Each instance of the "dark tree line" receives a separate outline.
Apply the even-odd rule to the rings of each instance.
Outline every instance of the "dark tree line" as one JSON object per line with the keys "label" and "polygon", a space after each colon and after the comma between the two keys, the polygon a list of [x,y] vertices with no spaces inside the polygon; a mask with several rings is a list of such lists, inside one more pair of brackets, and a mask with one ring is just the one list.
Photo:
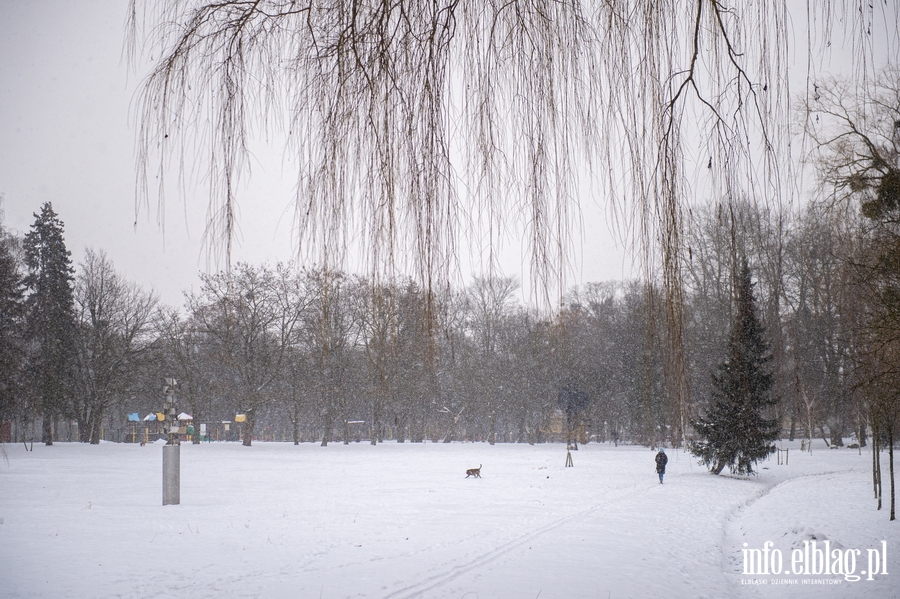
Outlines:
{"label": "dark tree line", "polygon": [[[475,278],[469,286],[433,297],[410,280],[390,284],[321,269],[239,264],[230,271],[203,276],[201,290],[188,296],[182,308],[159,306],[151,294],[122,279],[102,252],[88,251],[76,270],[60,257],[60,309],[37,312],[39,264],[23,250],[38,237],[32,232],[23,240],[4,237],[3,304],[3,419],[16,421],[18,431],[40,421],[45,441],[74,420],[80,441],[99,442],[101,428],[118,428],[126,413],[157,411],[162,400],[159,382],[168,375],[178,379],[180,405],[199,422],[220,422],[244,413],[243,436],[247,444],[264,429],[288,431],[295,442],[314,439],[324,444],[364,437],[371,441],[475,440],[533,443],[548,439],[680,444],[697,436],[691,426],[682,438],[681,408],[665,387],[665,319],[662,294],[655,286],[637,282],[592,283],[572,290],[556,314],[540,313],[517,303],[518,283],[509,277]],[[717,391],[710,376],[726,357],[734,309],[735,247],[755,275],[760,317],[771,345],[772,394],[782,401],[770,410],[789,438],[821,436],[834,446],[851,436],[864,446],[872,425],[873,395],[860,388],[858,360],[868,345],[860,328],[860,309],[846,223],[834,223],[814,204],[797,216],[778,217],[745,203],[694,211],[690,240],[692,260],[687,263],[685,341],[691,396],[689,424],[702,416]],[[47,222],[62,224],[42,212],[33,231]],[[40,324],[56,313],[60,324]]]}
{"label": "dark tree line", "polygon": [[150,319],[157,305],[154,296],[123,280],[104,253],[88,250],[77,270],[72,264],[71,255],[65,244],[63,222],[47,202],[25,236],[19,238],[4,230],[0,234],[0,346],[0,417],[4,424],[3,435],[9,435],[15,424],[15,436],[22,440],[34,440],[34,424],[40,423],[40,440],[50,446],[55,439],[70,438],[75,422],[79,441],[100,443],[102,428],[113,410],[118,411],[139,393],[139,367],[149,345]]}

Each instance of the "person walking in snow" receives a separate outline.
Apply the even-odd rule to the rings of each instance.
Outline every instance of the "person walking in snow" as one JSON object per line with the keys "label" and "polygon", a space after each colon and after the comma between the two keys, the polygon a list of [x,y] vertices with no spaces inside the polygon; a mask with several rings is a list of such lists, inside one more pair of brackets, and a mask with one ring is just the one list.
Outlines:
{"label": "person walking in snow", "polygon": [[655,457],[656,466],[656,470],[659,476],[659,481],[662,485],[666,466],[668,459],[666,454],[664,448],[660,447],[658,452]]}

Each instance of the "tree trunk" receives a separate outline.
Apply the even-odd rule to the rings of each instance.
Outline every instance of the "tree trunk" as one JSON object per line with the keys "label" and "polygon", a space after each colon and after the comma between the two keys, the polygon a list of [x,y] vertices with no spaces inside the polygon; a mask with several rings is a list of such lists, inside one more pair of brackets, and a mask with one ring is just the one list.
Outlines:
{"label": "tree trunk", "polygon": [[396,432],[395,434],[397,443],[405,443],[406,437],[406,418],[402,419],[395,417],[395,426]]}
{"label": "tree trunk", "polygon": [[[191,422],[194,427],[194,434],[191,436],[192,444],[201,444],[200,420],[201,422],[201,411],[197,409],[196,405],[191,405],[192,413],[194,418]],[[206,432],[209,434],[209,431]]]}
{"label": "tree trunk", "polygon": [[877,500],[880,494],[878,491],[878,453],[879,449],[878,444],[878,429],[873,422],[872,429],[872,492]]}
{"label": "tree trunk", "polygon": [[880,452],[881,448],[880,435],[880,431],[878,431],[878,440],[873,449],[876,451],[876,490],[877,508],[878,510],[882,509],[882,480],[881,473]]}
{"label": "tree trunk", "polygon": [[330,407],[326,409],[324,421],[323,434],[321,445],[322,447],[326,447],[330,439],[332,434],[333,424],[333,419]]}
{"label": "tree trunk", "polygon": [[819,429],[820,435],[822,439],[826,444],[827,448],[831,448],[831,444],[829,440],[825,434],[824,427],[823,425],[819,425]]}
{"label": "tree trunk", "polygon": [[843,439],[844,427],[844,422],[840,422],[833,428],[830,427],[831,439],[831,447],[844,447]]}
{"label": "tree trunk", "polygon": [[527,430],[526,423],[525,415],[523,414],[519,418],[518,434],[517,443],[521,443],[528,442]]}
{"label": "tree trunk", "polygon": [[101,410],[96,410],[91,414],[90,432],[91,430],[90,439],[90,444],[99,445],[101,438],[101,426],[103,414]]}
{"label": "tree trunk", "polygon": [[495,410],[492,410],[490,416],[489,441],[490,446],[496,444],[496,414]]}
{"label": "tree trunk", "polygon": [[379,393],[376,391],[375,398],[375,402],[373,406],[371,432],[371,437],[370,441],[371,445],[377,445],[377,443],[382,442],[381,433],[381,423],[382,407],[385,402],[385,395],[383,391]]}
{"label": "tree trunk", "polygon": [[451,414],[453,413],[448,413],[448,418],[449,418],[447,431],[443,440],[444,443],[449,443],[456,439],[456,429],[457,419]]}
{"label": "tree trunk", "polygon": [[872,464],[873,486],[873,490],[874,498],[878,499],[878,485],[877,464],[878,436],[877,429],[873,428],[873,440],[871,449],[872,451]]}
{"label": "tree trunk", "polygon": [[89,421],[88,417],[84,416],[80,416],[77,418],[78,426],[78,441],[82,443],[90,443],[90,428]]}
{"label": "tree trunk", "polygon": [[23,420],[21,435],[21,439],[26,451],[28,451],[27,437],[27,433],[29,421],[29,417],[27,411]]}
{"label": "tree trunk", "polygon": [[715,475],[719,475],[724,468],[726,464],[723,462],[718,462],[716,466],[711,472]]}
{"label": "tree trunk", "polygon": [[42,441],[48,446],[53,446],[53,440],[52,417],[49,406],[45,406],[44,408],[42,420]]}
{"label": "tree trunk", "polygon": [[417,414],[413,421],[415,428],[411,427],[410,438],[411,442],[418,443],[424,442],[427,433],[426,429],[425,404],[424,396],[416,410]]}
{"label": "tree trunk", "polygon": [[255,424],[255,414],[253,408],[245,410],[246,418],[242,431],[243,433],[243,446],[251,447]]}
{"label": "tree trunk", "polygon": [[895,520],[895,497],[894,474],[893,445],[894,445],[893,438],[893,423],[891,423],[888,428],[889,454],[889,466],[891,499],[890,506],[890,521]]}
{"label": "tree trunk", "polygon": [[[566,437],[567,449],[578,450],[577,436],[576,432],[577,422],[576,417],[571,413],[567,413],[565,422],[566,430]],[[654,447],[659,447],[659,444],[654,443]]]}

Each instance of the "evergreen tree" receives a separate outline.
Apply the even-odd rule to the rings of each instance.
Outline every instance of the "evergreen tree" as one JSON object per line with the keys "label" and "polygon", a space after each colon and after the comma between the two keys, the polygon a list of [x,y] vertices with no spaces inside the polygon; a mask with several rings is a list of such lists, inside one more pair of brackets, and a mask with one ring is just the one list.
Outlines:
{"label": "evergreen tree", "polygon": [[778,401],[772,394],[773,378],[769,366],[771,358],[762,326],[757,316],[749,266],[745,258],[735,282],[735,316],[726,359],[713,375],[712,402],[704,417],[693,425],[703,440],[691,444],[691,452],[700,458],[700,463],[710,467],[712,473],[719,474],[727,465],[732,473],[753,474],[753,464],[774,451],[773,442],[778,436],[778,419],[769,419],[764,416]]}
{"label": "evergreen tree", "polygon": [[63,234],[63,225],[49,202],[44,204],[41,211],[24,240],[25,262],[28,269],[25,281],[30,293],[26,300],[28,338],[33,350],[29,358],[29,371],[32,378],[32,388],[37,397],[43,421],[42,441],[52,446],[52,418],[62,415],[74,381],[73,371],[74,341],[76,332],[73,289],[74,273],[70,253],[66,247]]}
{"label": "evergreen tree", "polygon": [[13,418],[18,412],[18,405],[22,395],[21,380],[24,363],[23,326],[24,312],[24,283],[17,259],[13,251],[16,239],[8,235],[0,224],[0,423]]}

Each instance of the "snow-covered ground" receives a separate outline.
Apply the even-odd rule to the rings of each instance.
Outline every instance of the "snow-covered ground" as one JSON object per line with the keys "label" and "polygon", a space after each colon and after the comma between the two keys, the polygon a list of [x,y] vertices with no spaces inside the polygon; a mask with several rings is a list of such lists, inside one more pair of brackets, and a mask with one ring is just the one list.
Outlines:
{"label": "snow-covered ground", "polygon": [[[590,444],[573,453],[574,467],[566,469],[564,445],[410,444],[293,445],[284,443],[182,445],[181,451],[181,505],[162,507],[162,446],[58,444],[28,452],[20,445],[5,445],[6,459],[0,453],[0,598],[29,598],[334,598],[575,599],[585,598],[698,597],[900,597],[900,533],[885,509],[877,512],[871,496],[871,453],[847,449],[828,451],[820,441],[811,455],[793,445],[788,466],[762,462],[759,477],[710,476],[688,455],[672,449],[664,486],[658,483],[651,449]],[[791,574],[792,556],[804,555],[812,540],[847,560],[859,549],[855,572],[868,569],[869,550],[887,550],[887,562],[871,580],[848,581],[842,575]],[[770,563],[779,551],[786,571],[776,576],[744,575],[744,549],[763,549],[768,540]],[[465,469],[483,464],[482,479],[465,478]]]}

